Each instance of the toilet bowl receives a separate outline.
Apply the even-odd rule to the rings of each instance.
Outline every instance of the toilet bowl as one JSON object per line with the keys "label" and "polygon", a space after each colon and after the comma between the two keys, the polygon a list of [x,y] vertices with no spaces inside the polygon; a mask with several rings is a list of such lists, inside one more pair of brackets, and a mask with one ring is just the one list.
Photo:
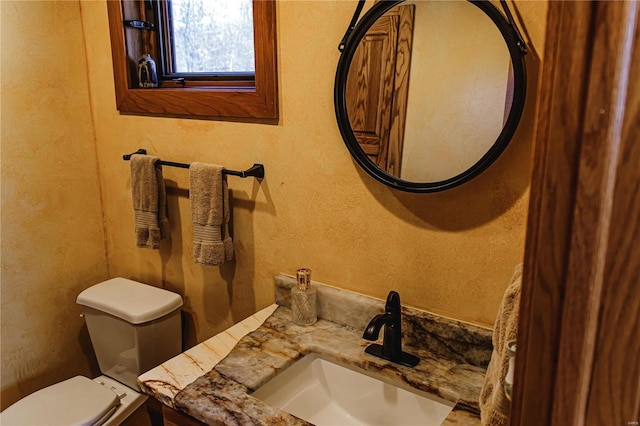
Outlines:
{"label": "toilet bowl", "polygon": [[17,425],[37,426],[72,425],[115,426],[120,424],[146,401],[147,397],[139,392],[137,381],[138,376],[181,352],[181,330],[180,309],[183,301],[178,294],[123,278],[115,278],[89,287],[79,295],[77,301],[83,308],[83,312],[102,375],[94,379],[81,376],[76,376],[42,389],[23,398],[0,413],[0,424],[4,426]]}

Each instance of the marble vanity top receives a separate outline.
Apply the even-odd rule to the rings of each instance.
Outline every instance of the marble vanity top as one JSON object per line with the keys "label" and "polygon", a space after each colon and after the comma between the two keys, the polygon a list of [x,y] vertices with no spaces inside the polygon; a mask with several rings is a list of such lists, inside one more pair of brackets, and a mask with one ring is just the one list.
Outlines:
{"label": "marble vanity top", "polygon": [[[307,354],[315,353],[326,359],[372,372],[393,382],[403,382],[415,388],[457,403],[443,425],[479,425],[478,397],[491,351],[491,331],[408,308],[403,308],[404,349],[418,356],[421,361],[415,368],[408,368],[365,354],[364,349],[370,342],[362,340],[362,330],[370,318],[383,310],[384,302],[318,284],[320,320],[312,326],[302,327],[291,323],[291,312],[288,306],[288,289],[295,283],[293,278],[279,275],[276,279],[276,300],[278,304],[261,311],[248,321],[252,326],[238,326],[246,332],[224,358],[211,365],[211,360],[204,366],[190,359],[201,344],[141,376],[138,381],[143,391],[155,397],[165,404],[208,424],[244,425],[249,424],[272,425],[308,425],[309,423],[252,397],[251,393]],[[216,343],[211,338],[204,343],[208,346]]]}
{"label": "marble vanity top", "polygon": [[273,304],[218,334],[171,359],[138,377],[138,383],[142,391],[152,396],[169,407],[174,408],[174,397],[187,386],[206,373],[212,370],[224,357],[228,355],[240,340],[249,333],[260,327],[263,323],[276,309],[277,305]]}

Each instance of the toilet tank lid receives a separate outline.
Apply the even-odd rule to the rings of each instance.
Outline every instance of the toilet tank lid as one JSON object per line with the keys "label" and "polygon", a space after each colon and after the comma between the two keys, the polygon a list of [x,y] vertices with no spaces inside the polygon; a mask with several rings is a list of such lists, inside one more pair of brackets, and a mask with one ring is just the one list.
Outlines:
{"label": "toilet tank lid", "polygon": [[142,324],[162,317],[181,307],[183,302],[181,296],[175,293],[149,285],[118,277],[100,283],[88,288],[80,293],[77,298],[77,303],[115,316],[133,324]]}

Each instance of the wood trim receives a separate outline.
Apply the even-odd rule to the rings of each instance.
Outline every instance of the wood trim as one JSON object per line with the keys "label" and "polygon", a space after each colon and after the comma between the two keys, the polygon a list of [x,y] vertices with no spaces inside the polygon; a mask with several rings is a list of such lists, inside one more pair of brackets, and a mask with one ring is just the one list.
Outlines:
{"label": "wood trim", "polygon": [[[575,2],[575,21],[564,10],[568,2],[550,2],[547,23],[547,40],[541,80],[536,139],[525,252],[525,262],[521,300],[514,398],[512,409],[512,425],[548,424],[550,412],[549,397],[555,375],[555,356],[557,352],[561,306],[564,289],[565,268],[573,206],[577,164],[576,157],[579,151],[577,144],[582,112],[577,106],[583,104],[584,84],[580,78],[575,78],[559,69],[561,62],[566,63],[566,68],[574,68],[573,73],[581,76],[586,73],[583,56],[592,12],[588,2]],[[540,393],[527,392],[526,405],[516,392],[535,387]],[[524,367],[535,365],[542,369],[538,372]],[[555,87],[563,88],[561,97],[553,91]]]}
{"label": "wood trim", "polygon": [[[604,274],[607,279],[607,285],[602,292],[600,321],[595,350],[597,355],[592,365],[591,387],[588,392],[586,425],[616,424],[629,425],[640,421],[640,193],[640,7],[639,2],[624,2],[627,7],[620,18],[619,26],[632,32],[626,36],[632,36],[635,24],[635,37],[620,46],[632,48],[631,52],[621,52],[619,95],[619,110],[624,111],[618,118],[620,139],[615,180],[616,186],[614,193]],[[631,63],[626,77],[627,65],[624,61],[628,56]],[[625,95],[624,86],[627,82],[629,86]]]}
{"label": "wood trim", "polygon": [[125,30],[123,24],[123,10],[121,1],[107,1],[111,39],[117,108],[123,113],[146,115],[210,118],[242,118],[278,120],[278,97],[276,43],[276,0],[254,0],[255,62],[256,70],[254,87],[235,87],[224,84],[219,86],[177,87],[142,89],[133,87],[128,70],[128,61],[125,40]]}
{"label": "wood trim", "polygon": [[[527,237],[511,425],[544,425],[625,424],[638,420],[640,377],[638,362],[638,291],[640,227],[619,229],[630,222],[640,223],[638,196],[633,203],[622,196],[631,191],[638,192],[640,173],[637,137],[639,92],[637,84],[628,87],[627,82],[638,77],[638,70],[630,71],[631,46],[636,43],[636,63],[640,59],[637,55],[638,33],[633,33],[638,17],[638,2],[550,2],[545,57],[543,69]],[[632,351],[626,355],[612,351],[614,340],[621,338],[608,327],[615,324],[619,327],[632,326],[635,333],[623,333],[622,339]],[[624,146],[629,151],[635,150],[636,157],[632,162],[619,153]],[[622,303],[632,309],[625,320],[616,308]],[[621,361],[632,377],[627,377],[612,365]],[[623,144],[621,134],[635,135],[635,144],[628,141]],[[626,267],[620,267],[619,257],[630,259]],[[600,349],[608,349],[608,359],[602,360]],[[629,294],[635,294],[635,302],[627,302]],[[620,388],[612,397],[610,389]],[[626,104],[632,105],[625,116]],[[611,379],[611,372],[619,374]]]}

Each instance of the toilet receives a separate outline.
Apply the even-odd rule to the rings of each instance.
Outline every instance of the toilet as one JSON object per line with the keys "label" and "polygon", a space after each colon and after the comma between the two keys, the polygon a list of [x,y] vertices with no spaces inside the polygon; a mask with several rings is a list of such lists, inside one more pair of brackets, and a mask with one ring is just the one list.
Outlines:
{"label": "toilet", "polygon": [[77,376],[40,390],[20,400],[0,413],[0,422],[3,426],[18,425],[104,425],[115,426],[120,424],[146,401],[147,397],[139,392],[137,377],[181,352],[181,322],[180,309],[183,301],[178,294],[124,278],[114,278],[90,287],[79,294],[76,301],[81,306],[102,375],[94,379]]}

